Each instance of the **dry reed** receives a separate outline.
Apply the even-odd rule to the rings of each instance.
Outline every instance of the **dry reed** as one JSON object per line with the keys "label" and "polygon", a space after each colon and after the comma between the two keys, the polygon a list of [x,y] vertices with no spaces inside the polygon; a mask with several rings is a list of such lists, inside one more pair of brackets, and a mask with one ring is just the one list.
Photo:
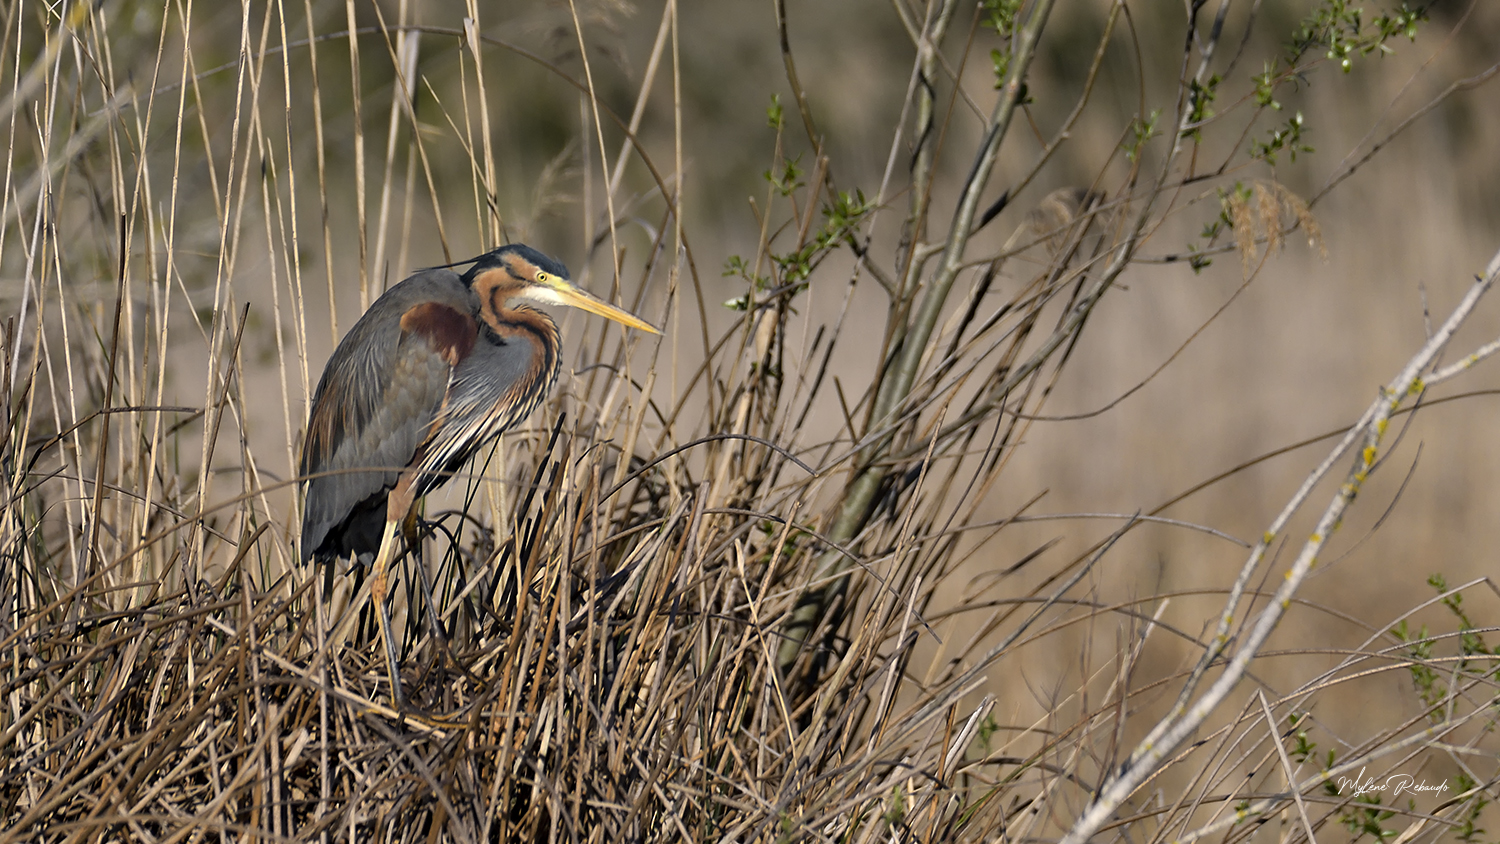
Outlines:
{"label": "dry reed", "polygon": [[[526,45],[490,36],[480,3],[451,4],[423,19],[406,4],[243,5],[239,17],[182,1],[125,19],[115,5],[11,3],[4,12],[0,115],[9,137],[0,248],[17,316],[5,323],[0,431],[0,840],[1046,840],[1074,833],[1127,841],[1241,839],[1275,819],[1285,840],[1334,830],[1476,841],[1477,817],[1495,791],[1492,764],[1422,812],[1405,804],[1363,802],[1325,784],[1362,766],[1407,771],[1419,759],[1493,755],[1494,663],[1459,589],[1442,586],[1458,635],[1387,631],[1293,691],[1259,688],[1154,766],[1104,825],[1079,833],[1074,822],[1131,771],[1133,745],[1174,699],[1221,675],[1271,587],[1235,584],[1220,638],[1162,620],[1172,595],[1105,600],[1088,587],[1117,540],[1144,523],[1177,524],[1153,512],[1116,515],[1116,528],[1082,554],[988,558],[994,538],[1032,519],[1034,501],[996,520],[986,507],[1069,362],[1074,345],[1140,248],[1172,216],[1220,200],[1195,262],[1237,249],[1250,279],[1296,228],[1322,247],[1310,204],[1273,180],[1177,203],[1200,181],[1228,186],[1247,165],[1241,147],[1216,171],[1201,166],[1199,134],[1220,128],[1201,104],[1220,30],[1205,21],[1158,127],[1144,109],[1090,186],[1036,196],[1030,186],[1089,105],[1125,7],[1100,4],[1101,37],[1083,55],[1071,110],[1060,110],[1032,169],[1003,193],[988,170],[1007,135],[1036,116],[1026,108],[1028,64],[1048,21],[1049,1],[997,22],[952,1],[894,12],[914,43],[910,81],[882,181],[867,197],[823,148],[818,113],[799,83],[784,3],[775,3],[790,90],[757,154],[770,156],[752,250],[726,266],[741,293],[723,309],[711,297],[696,232],[680,211],[691,169],[683,125],[698,119],[684,94],[677,4],[667,2],[646,50],[613,36],[632,9],[604,1],[528,11]],[[456,260],[510,238],[547,248],[559,207],[581,210],[574,275],[669,330],[660,345],[577,317],[564,318],[571,370],[542,410],[432,499],[419,560],[408,561],[396,600],[409,707],[390,706],[360,574],[327,578],[298,564],[294,467],[308,395],[326,349],[408,264]],[[1372,672],[1410,673],[1417,710],[1328,758],[1311,714],[1317,694]],[[1074,672],[1034,679],[1048,713],[1027,721],[997,707],[996,687],[1029,681],[1015,667],[1046,644],[1084,651]],[[527,100],[496,88],[545,84],[572,136],[552,147],[505,150]],[[1202,661],[1146,674],[1142,654],[1160,637],[1192,644]],[[856,296],[880,299],[886,318],[873,364]],[[842,310],[807,314],[810,284],[844,285]],[[637,71],[633,108],[616,113],[598,89]],[[977,90],[953,84],[953,73],[989,74]]]}

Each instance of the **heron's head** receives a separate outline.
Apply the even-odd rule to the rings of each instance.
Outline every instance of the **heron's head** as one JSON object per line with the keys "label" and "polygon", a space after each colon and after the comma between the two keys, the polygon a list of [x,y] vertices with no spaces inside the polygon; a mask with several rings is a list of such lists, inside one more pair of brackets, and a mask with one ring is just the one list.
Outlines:
{"label": "heron's head", "polygon": [[480,298],[483,307],[498,315],[510,299],[523,299],[548,304],[578,308],[633,328],[659,334],[658,330],[635,316],[603,301],[572,284],[565,265],[524,244],[510,244],[491,251],[475,259],[471,268],[463,274],[463,280]]}

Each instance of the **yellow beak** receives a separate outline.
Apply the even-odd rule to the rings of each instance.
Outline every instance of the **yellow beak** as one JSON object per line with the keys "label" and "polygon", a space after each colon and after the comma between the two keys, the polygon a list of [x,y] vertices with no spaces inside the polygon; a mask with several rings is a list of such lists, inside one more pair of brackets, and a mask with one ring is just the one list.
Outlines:
{"label": "yellow beak", "polygon": [[557,304],[577,308],[611,320],[626,326],[656,334],[662,334],[659,330],[632,314],[614,306],[563,280],[554,278],[548,280],[546,289],[554,295],[550,298]]}

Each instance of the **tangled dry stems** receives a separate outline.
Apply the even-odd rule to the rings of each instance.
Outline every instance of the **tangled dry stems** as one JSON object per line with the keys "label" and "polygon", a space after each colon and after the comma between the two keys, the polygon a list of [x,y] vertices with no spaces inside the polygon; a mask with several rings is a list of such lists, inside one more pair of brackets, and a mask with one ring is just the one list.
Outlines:
{"label": "tangled dry stems", "polygon": [[[87,112],[147,114],[166,105],[92,71],[129,40],[81,3],[66,21],[26,19],[12,49],[36,59],[14,82],[9,110],[65,73],[39,137],[45,156],[10,150],[40,181],[9,193],[2,247],[26,255],[29,312],[5,325],[1,496],[0,840],[308,840],[1027,840],[1065,831],[1129,754],[1125,724],[1149,722],[1183,683],[1184,668],[1142,677],[1142,655],[1160,637],[1206,648],[1199,634],[1162,622],[1169,594],[1111,603],[1082,587],[1136,516],[1085,553],[1057,560],[1046,543],[972,578],[969,564],[998,535],[1031,517],[1034,500],[996,521],[982,507],[1037,419],[1092,309],[1128,261],[1168,178],[1143,186],[1141,172],[1043,197],[997,254],[986,255],[918,361],[921,375],[885,418],[871,418],[881,367],[853,365],[870,383],[851,386],[828,373],[845,355],[848,310],[799,322],[799,296],[835,250],[852,247],[852,279],[885,289],[898,327],[916,300],[923,264],[906,243],[871,243],[863,214],[891,212],[889,194],[860,205],[837,189],[819,149],[807,186],[792,179],[767,191],[737,321],[712,326],[676,205],[684,170],[646,161],[652,186],[590,230],[627,305],[679,318],[677,338],[702,333],[701,361],[571,322],[573,374],[526,429],[513,432],[427,511],[428,539],[404,568],[398,614],[409,708],[392,709],[360,574],[331,577],[295,564],[293,482],[267,467],[296,464],[293,400],[314,373],[293,181],[316,184],[325,219],[332,204],[321,152],[315,176],[271,116],[306,103],[266,82],[293,45],[251,52],[230,117],[243,128],[221,159],[207,117],[140,118],[139,135]],[[1378,633],[1333,669],[1287,694],[1259,693],[1167,762],[1164,783],[1101,833],[1157,839],[1252,835],[1251,819],[1281,819],[1291,839],[1339,823],[1377,835],[1391,816],[1470,831],[1494,781],[1483,775],[1428,815],[1326,792],[1319,778],[1377,763],[1398,771],[1429,754],[1483,750],[1491,731],[1492,655],[1467,617],[1457,637]],[[377,254],[407,255],[424,188],[436,214],[445,163],[426,148],[409,81],[394,87],[383,188],[405,181],[405,194],[382,196]],[[1421,709],[1323,764],[1313,709],[1318,692],[1392,670],[1409,674]],[[501,236],[479,37],[468,38],[459,109],[427,85],[464,156],[481,240]],[[265,445],[249,432],[263,392],[247,341],[256,319],[225,282],[255,248],[272,255],[272,356],[287,420],[284,442]],[[1305,203],[1278,184],[1258,181],[1225,201],[1245,261],[1297,226],[1317,242],[1317,222]],[[1027,654],[1083,650],[1078,674],[1055,673],[1033,691],[1046,714],[1025,721],[996,707],[996,685],[1026,682]],[[846,542],[827,534],[850,475],[881,478],[861,525]],[[172,407],[165,382],[199,372],[178,359],[184,335],[202,352],[203,402]],[[154,58],[181,58],[183,102],[218,116],[191,48],[173,57],[164,39]],[[183,151],[208,150],[206,172],[151,158],[159,173],[137,179],[129,149]],[[390,68],[415,66],[417,28],[381,22]],[[625,266],[614,230],[649,216],[643,261]],[[538,179],[534,215],[571,175],[558,155]],[[180,208],[218,225],[175,228],[176,177],[191,182]],[[243,247],[245,206],[260,204],[265,242]],[[913,191],[907,234],[929,226],[925,191]],[[936,138],[938,102],[927,100],[913,137]],[[79,300],[80,279],[93,277],[117,296]],[[198,273],[219,279],[207,301],[183,279]],[[92,251],[62,242],[66,230],[95,232]],[[383,241],[397,211],[405,218],[395,251]],[[779,129],[771,171],[789,172]],[[98,209],[101,196],[126,209],[123,223]],[[52,29],[92,62],[72,64]],[[942,15],[924,23],[921,36],[941,39]],[[269,8],[247,43],[275,29]],[[888,333],[880,360],[890,360],[903,337]],[[361,294],[371,284],[360,241]],[[346,32],[355,79],[363,62]],[[859,224],[825,230],[843,212]]]}

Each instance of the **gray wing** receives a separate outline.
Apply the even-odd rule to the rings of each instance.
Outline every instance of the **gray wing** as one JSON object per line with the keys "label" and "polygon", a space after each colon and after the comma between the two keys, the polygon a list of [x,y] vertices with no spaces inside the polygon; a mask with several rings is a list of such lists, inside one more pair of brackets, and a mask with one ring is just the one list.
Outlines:
{"label": "gray wing", "polygon": [[302,559],[363,551],[369,540],[352,524],[348,526],[355,535],[341,536],[347,521],[360,516],[383,522],[385,493],[394,486],[428,435],[450,386],[455,339],[461,347],[463,332],[468,331],[470,345],[477,328],[470,308],[472,297],[454,273],[431,270],[404,281],[383,295],[348,333],[330,359],[316,390],[301,461],[301,473],[306,479],[302,543]]}

